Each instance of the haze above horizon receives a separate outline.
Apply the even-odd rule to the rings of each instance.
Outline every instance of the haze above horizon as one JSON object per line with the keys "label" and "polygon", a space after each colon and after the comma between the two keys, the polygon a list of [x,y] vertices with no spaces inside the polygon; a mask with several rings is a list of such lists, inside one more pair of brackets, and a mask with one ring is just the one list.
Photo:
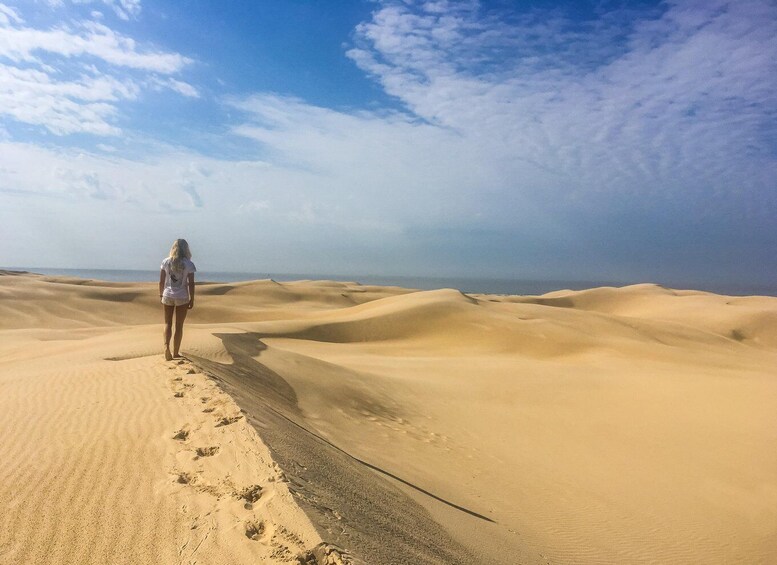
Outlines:
{"label": "haze above horizon", "polygon": [[188,238],[200,270],[254,272],[344,272],[411,276],[587,280],[705,280],[718,284],[774,282],[777,271],[777,5],[767,0],[635,2],[461,1],[361,1],[330,3],[295,1],[178,3],[171,0],[51,0],[0,4],[0,265],[50,265],[57,268],[155,269],[175,237]]}

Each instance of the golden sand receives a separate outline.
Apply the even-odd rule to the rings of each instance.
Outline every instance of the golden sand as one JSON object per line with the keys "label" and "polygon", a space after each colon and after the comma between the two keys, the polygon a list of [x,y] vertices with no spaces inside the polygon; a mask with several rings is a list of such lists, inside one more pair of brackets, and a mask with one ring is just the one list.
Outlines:
{"label": "golden sand", "polygon": [[[557,292],[537,297],[466,295],[454,290],[414,292],[404,289],[315,281],[198,285],[197,307],[189,313],[183,349],[190,361],[168,363],[161,357],[161,314],[153,283],[113,283],[31,275],[0,275],[0,559],[2,563],[291,563],[325,541],[344,548],[331,562],[416,563],[774,563],[777,543],[777,298],[732,297],[646,285]],[[348,485],[325,484],[351,468],[358,471],[365,503],[337,499]],[[395,530],[372,520],[400,513],[409,520]],[[429,522],[440,532],[407,536]]]}

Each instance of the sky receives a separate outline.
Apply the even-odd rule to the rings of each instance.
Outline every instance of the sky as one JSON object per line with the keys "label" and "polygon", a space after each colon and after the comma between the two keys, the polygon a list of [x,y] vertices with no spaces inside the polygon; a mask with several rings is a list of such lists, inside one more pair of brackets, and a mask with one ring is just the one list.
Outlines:
{"label": "sky", "polygon": [[200,271],[638,281],[677,283],[775,283],[777,272],[777,4],[772,0],[697,0],[658,2],[444,1],[309,1],[0,0],[0,157],[0,266],[67,268],[156,269],[175,238],[187,238]]}

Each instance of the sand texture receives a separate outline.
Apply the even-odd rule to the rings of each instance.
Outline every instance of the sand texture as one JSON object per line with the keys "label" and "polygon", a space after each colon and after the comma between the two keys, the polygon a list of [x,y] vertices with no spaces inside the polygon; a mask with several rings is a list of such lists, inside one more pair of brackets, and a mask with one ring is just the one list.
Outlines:
{"label": "sand texture", "polygon": [[117,283],[5,273],[0,280],[0,563],[365,563],[370,565],[440,563],[667,563],[775,563],[777,545],[777,298],[724,296],[645,285],[528,296],[466,295],[451,289],[424,292],[324,281],[199,284],[197,307],[190,312],[183,347],[187,360],[166,363],[161,355],[161,313],[153,283]]}

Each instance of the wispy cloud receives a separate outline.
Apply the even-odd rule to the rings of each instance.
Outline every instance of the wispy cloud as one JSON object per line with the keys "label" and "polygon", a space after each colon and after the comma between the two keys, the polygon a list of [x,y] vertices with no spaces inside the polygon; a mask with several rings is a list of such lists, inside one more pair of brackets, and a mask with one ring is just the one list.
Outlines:
{"label": "wispy cloud", "polygon": [[[776,10],[764,3],[672,4],[659,13],[629,14],[612,13],[593,22],[574,23],[558,15],[552,20],[533,13],[509,22],[483,12],[477,3],[388,3],[376,11],[371,22],[359,26],[349,56],[405,105],[407,113],[340,112],[310,105],[298,99],[263,94],[230,103],[247,113],[248,120],[233,131],[261,142],[277,164],[304,168],[315,173],[322,193],[355,202],[406,225],[463,224],[557,230],[570,214],[592,220],[608,214],[643,208],[647,215],[677,207],[677,221],[704,221],[705,216],[738,215],[744,220],[766,218],[777,211],[777,197],[772,189],[777,168],[772,117],[777,113],[775,90],[777,17],[766,17]],[[695,216],[681,220],[679,215],[691,211]]]}
{"label": "wispy cloud", "polygon": [[[665,3],[662,13],[623,18],[616,13],[592,22],[581,23],[529,14],[506,23],[484,13],[477,3],[388,3],[374,14],[372,21],[359,26],[349,56],[417,116],[439,126],[450,128],[505,160],[518,160],[558,175],[558,191],[567,197],[582,197],[601,192],[672,199],[680,192],[724,202],[746,195],[756,211],[776,204],[768,188],[775,173],[774,145],[766,130],[777,111],[774,80],[777,75],[777,8],[769,2],[714,2]],[[529,183],[518,181],[512,190],[533,190]]]}
{"label": "wispy cloud", "polygon": [[[406,112],[342,112],[316,107],[297,99],[263,94],[232,103],[246,112],[248,120],[234,131],[262,143],[266,157],[278,166],[309,172],[317,189],[300,189],[300,198],[320,204],[317,215],[344,226],[355,218],[391,225],[420,246],[447,238],[452,248],[465,249],[471,240],[489,238],[523,268],[543,250],[560,258],[587,257],[601,268],[634,267],[629,257],[641,256],[647,266],[663,255],[680,272],[686,251],[692,247],[697,261],[715,261],[720,247],[767,241],[777,210],[777,133],[774,128],[777,111],[777,6],[768,2],[669,2],[649,11],[616,11],[582,22],[541,11],[507,17],[485,11],[479,3],[383,2],[369,21],[357,27],[348,56],[402,103]],[[700,249],[697,240],[717,241]],[[725,244],[719,233],[731,234]]]}
{"label": "wispy cloud", "polygon": [[[136,41],[96,21],[80,21],[48,29],[39,29],[27,26],[18,11],[0,4],[0,112],[19,122],[40,126],[57,135],[81,132],[99,135],[114,135],[120,132],[115,123],[118,102],[135,100],[145,88],[168,89],[185,96],[197,97],[196,87],[170,76],[181,71],[192,60],[179,54],[138,45]],[[116,5],[132,14],[139,10],[139,2],[123,2]]]}
{"label": "wispy cloud", "polygon": [[85,56],[103,61],[111,65],[167,74],[180,71],[191,60],[179,54],[150,49],[140,49],[135,40],[119,33],[103,24],[92,21],[81,21],[74,25],[45,30],[26,27],[17,15],[17,19],[9,18],[3,27],[0,37],[0,56],[15,62],[43,63],[38,56],[46,53],[66,58]]}
{"label": "wispy cloud", "polygon": [[[398,231],[402,226],[433,223],[464,223],[475,221],[491,203],[480,198],[479,188],[502,186],[504,170],[483,167],[488,156],[456,132],[419,121],[404,113],[360,112],[349,114],[307,104],[297,99],[272,95],[256,95],[246,99],[231,101],[234,107],[243,111],[247,121],[233,130],[237,134],[260,142],[273,166],[274,173],[284,184],[284,192],[315,204],[319,221],[343,226],[370,224],[381,230],[389,226]],[[311,217],[310,208],[301,211],[293,217]]]}
{"label": "wispy cloud", "polygon": [[[141,0],[69,0],[73,4],[85,4],[100,3],[108,7],[121,19],[126,21],[139,16],[141,12]],[[67,0],[48,0],[48,4],[54,7],[63,6]]]}
{"label": "wispy cloud", "polygon": [[168,89],[187,97],[194,98],[200,98],[200,93],[196,88],[190,84],[173,78],[165,78],[153,77],[150,81],[151,84],[156,86],[160,90]]}
{"label": "wispy cloud", "polygon": [[[141,11],[141,4],[140,0],[101,0],[103,4],[109,6],[116,14],[120,19],[128,20],[134,17],[138,17]],[[75,2],[89,3],[95,0],[72,0]]]}

